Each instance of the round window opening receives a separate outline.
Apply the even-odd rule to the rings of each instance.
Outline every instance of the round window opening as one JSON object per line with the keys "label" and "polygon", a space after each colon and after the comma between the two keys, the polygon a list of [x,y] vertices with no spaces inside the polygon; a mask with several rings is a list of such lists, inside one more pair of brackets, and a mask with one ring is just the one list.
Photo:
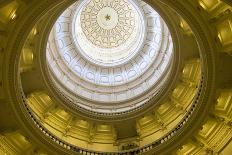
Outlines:
{"label": "round window opening", "polygon": [[51,77],[60,92],[68,97],[77,106],[91,111],[105,113],[125,112],[143,105],[152,97],[156,95],[162,88],[169,75],[171,66],[173,61],[173,45],[171,36],[166,24],[157,12],[151,6],[140,0],[82,0],[75,3],[65,10],[55,23],[50,33],[47,45],[46,58]]}

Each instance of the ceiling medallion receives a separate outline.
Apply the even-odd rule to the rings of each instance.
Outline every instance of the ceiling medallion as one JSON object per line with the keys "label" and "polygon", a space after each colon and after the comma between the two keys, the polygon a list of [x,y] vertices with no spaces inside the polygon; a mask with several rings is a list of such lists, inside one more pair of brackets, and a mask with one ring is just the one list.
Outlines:
{"label": "ceiling medallion", "polygon": [[103,66],[109,67],[117,65],[124,63],[136,55],[136,54],[141,47],[145,39],[146,25],[144,19],[144,15],[137,3],[129,0],[119,0],[115,1],[103,0],[89,0],[87,1],[83,1],[77,8],[76,14],[74,18],[74,25],[73,36],[76,43],[77,47],[80,51],[84,57],[92,63]]}
{"label": "ceiling medallion", "polygon": [[127,1],[123,0],[114,1],[108,2],[108,0],[96,1],[98,0],[93,0],[88,3],[82,11],[81,14],[81,26],[84,33],[91,43],[101,48],[109,48],[118,47],[129,39],[131,35],[134,30],[135,24],[135,15],[134,11],[132,7]]}

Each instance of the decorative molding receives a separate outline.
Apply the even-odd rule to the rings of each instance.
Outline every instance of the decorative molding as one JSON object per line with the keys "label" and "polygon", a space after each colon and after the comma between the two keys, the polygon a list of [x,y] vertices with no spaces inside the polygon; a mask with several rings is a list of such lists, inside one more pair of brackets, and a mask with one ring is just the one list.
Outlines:
{"label": "decorative molding", "polygon": [[[199,91],[195,99],[195,101],[187,115],[183,119],[175,128],[164,137],[153,143],[140,149],[129,151],[127,152],[140,153],[153,153],[155,152],[159,154],[168,152],[172,150],[177,146],[176,141],[177,140],[181,143],[188,138],[201,123],[201,122],[207,114],[207,110],[209,109],[215,89],[214,83],[215,81],[215,62],[214,51],[218,49],[214,45],[213,38],[208,29],[210,29],[208,23],[201,17],[200,13],[195,10],[185,1],[162,0],[155,3],[154,1],[147,1],[153,6],[159,8],[166,8],[161,4],[163,3],[174,9],[185,19],[192,29],[195,36],[198,42],[201,54],[202,70],[203,68],[201,82],[199,87]],[[72,1],[58,2],[46,0],[48,1],[41,1],[36,3],[34,11],[30,6],[30,14],[26,15],[12,34],[12,39],[9,43],[7,50],[10,56],[10,59],[7,64],[10,64],[10,68],[8,68],[6,78],[8,82],[8,97],[12,100],[11,104],[18,120],[28,134],[42,146],[48,145],[47,148],[51,146],[57,151],[62,154],[70,154],[76,152],[85,153],[89,152],[63,142],[50,133],[35,119],[27,106],[25,97],[19,82],[20,80],[18,69],[19,56],[24,43],[29,32],[37,21],[41,17],[48,11],[53,9],[59,5],[66,6]],[[28,25],[29,28],[25,30],[25,25]],[[36,132],[35,133],[31,133],[30,129]],[[190,126],[194,122],[195,127]]]}

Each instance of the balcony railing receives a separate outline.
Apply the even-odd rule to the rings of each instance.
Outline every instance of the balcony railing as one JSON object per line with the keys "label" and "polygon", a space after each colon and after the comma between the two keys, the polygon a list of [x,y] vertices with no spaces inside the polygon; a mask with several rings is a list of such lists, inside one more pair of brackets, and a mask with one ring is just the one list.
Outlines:
{"label": "balcony railing", "polygon": [[73,152],[82,154],[87,155],[133,155],[147,152],[155,148],[169,140],[177,134],[175,133],[181,132],[182,127],[185,125],[193,113],[196,109],[196,108],[199,103],[199,99],[201,95],[203,87],[203,77],[201,77],[199,84],[197,93],[192,101],[192,104],[189,110],[182,119],[179,124],[178,124],[169,132],[166,135],[150,144],[142,147],[124,151],[116,152],[105,152],[105,153],[84,149],[77,146],[72,145],[57,137],[42,125],[40,121],[37,118],[35,114],[28,104],[27,105],[27,100],[22,89],[21,87],[21,95],[25,109],[28,114],[30,119],[39,130],[47,137],[51,140],[65,149],[69,150]]}

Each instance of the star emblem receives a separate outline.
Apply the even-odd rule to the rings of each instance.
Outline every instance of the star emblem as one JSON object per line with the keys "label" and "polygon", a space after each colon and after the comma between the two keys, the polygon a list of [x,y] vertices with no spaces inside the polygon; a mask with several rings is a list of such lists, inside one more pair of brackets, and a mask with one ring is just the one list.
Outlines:
{"label": "star emblem", "polygon": [[107,21],[111,19],[111,16],[107,14],[105,17],[105,18]]}

